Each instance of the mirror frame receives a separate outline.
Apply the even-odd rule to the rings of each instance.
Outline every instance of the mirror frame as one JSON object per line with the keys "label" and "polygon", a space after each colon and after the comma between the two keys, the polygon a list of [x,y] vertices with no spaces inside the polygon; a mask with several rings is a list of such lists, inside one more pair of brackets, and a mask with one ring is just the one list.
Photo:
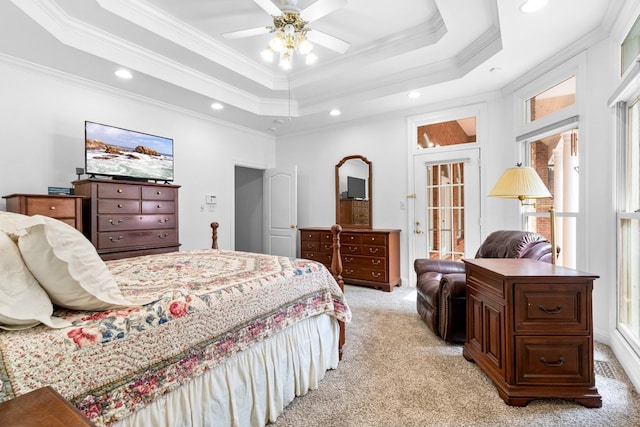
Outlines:
{"label": "mirror frame", "polygon": [[[362,155],[351,155],[343,158],[335,167],[335,198],[336,220],[336,224],[340,224],[345,229],[372,229],[373,220],[372,215],[373,196],[372,189],[372,162]],[[339,173],[341,165],[350,160],[362,160],[368,167],[367,189],[368,191],[368,211],[369,220],[368,224],[345,224],[340,221],[340,177]]]}

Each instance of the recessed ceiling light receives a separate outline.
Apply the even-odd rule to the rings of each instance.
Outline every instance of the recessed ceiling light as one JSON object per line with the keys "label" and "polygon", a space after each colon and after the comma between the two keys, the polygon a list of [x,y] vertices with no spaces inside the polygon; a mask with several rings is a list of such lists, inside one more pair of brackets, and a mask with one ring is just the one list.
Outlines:
{"label": "recessed ceiling light", "polygon": [[282,119],[276,119],[272,121],[274,122],[272,123],[279,124],[283,124],[286,122]]}
{"label": "recessed ceiling light", "polygon": [[502,71],[502,68],[500,67],[492,67],[488,70],[491,72],[497,72]]}
{"label": "recessed ceiling light", "polygon": [[531,13],[539,10],[546,6],[547,2],[547,0],[526,0],[521,4],[520,9],[523,13]]}
{"label": "recessed ceiling light", "polygon": [[332,116],[339,116],[341,113],[341,111],[337,109],[332,109],[329,114]]}
{"label": "recessed ceiling light", "polygon": [[421,93],[417,91],[410,91],[407,96],[412,99],[419,98],[421,95]]}
{"label": "recessed ceiling light", "polygon": [[115,75],[123,79],[131,79],[133,76],[131,72],[125,69],[118,69],[115,73]]}
{"label": "recessed ceiling light", "polygon": [[220,103],[218,102],[214,102],[211,106],[212,109],[217,110],[221,110],[225,107]]}

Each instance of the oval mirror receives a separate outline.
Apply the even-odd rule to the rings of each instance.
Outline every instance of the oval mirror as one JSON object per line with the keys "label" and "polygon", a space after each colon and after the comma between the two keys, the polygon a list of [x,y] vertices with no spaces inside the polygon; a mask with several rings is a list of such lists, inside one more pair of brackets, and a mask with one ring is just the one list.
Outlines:
{"label": "oval mirror", "polygon": [[335,175],[336,223],[339,224],[344,228],[372,228],[372,164],[366,157],[359,155],[352,155],[343,158],[335,167]]}

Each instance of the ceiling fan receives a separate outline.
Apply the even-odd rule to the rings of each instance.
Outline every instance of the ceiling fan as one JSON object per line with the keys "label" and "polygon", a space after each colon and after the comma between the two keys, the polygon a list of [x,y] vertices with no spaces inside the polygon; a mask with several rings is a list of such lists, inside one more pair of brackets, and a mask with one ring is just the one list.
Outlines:
{"label": "ceiling fan", "polygon": [[[323,32],[309,28],[306,25],[346,5],[347,0],[318,0],[304,9],[297,8],[297,0],[276,0],[280,7],[270,0],[252,0],[259,6],[273,17],[273,25],[231,32],[221,34],[228,39],[236,39],[270,33],[275,33],[276,44],[283,42],[285,46],[280,50],[274,45],[274,41],[270,42],[270,49],[275,52],[284,52],[285,57],[289,54],[289,65],[291,60],[290,55],[294,49],[306,55],[305,51],[312,48],[308,42],[312,42],[342,54],[350,47],[349,43]],[[312,55],[307,55],[308,62]],[[262,56],[267,59],[264,51]],[[283,54],[281,53],[281,66]]]}

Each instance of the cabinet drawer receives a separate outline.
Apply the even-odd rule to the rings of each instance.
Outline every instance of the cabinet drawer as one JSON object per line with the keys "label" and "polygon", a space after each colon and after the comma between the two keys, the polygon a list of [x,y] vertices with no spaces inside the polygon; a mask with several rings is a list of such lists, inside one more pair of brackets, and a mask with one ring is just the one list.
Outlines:
{"label": "cabinet drawer", "polygon": [[177,232],[173,229],[159,229],[155,230],[135,231],[111,232],[98,233],[98,249],[108,249],[134,247],[157,245],[172,245],[177,243]]}
{"label": "cabinet drawer", "polygon": [[363,234],[362,237],[362,242],[363,244],[374,245],[386,245],[386,235],[380,234]]}
{"label": "cabinet drawer", "polygon": [[366,245],[366,244],[362,246],[362,254],[364,255],[368,255],[382,257],[386,257],[386,247],[384,246],[376,246]]}
{"label": "cabinet drawer", "polygon": [[325,252],[332,253],[333,251],[333,243],[321,242],[319,244],[320,251]]}
{"label": "cabinet drawer", "polygon": [[546,337],[516,336],[515,346],[516,368],[516,383],[521,385],[532,384],[589,384],[592,376],[589,368],[593,366],[592,351],[589,344],[589,336],[566,336]]}
{"label": "cabinet drawer", "polygon": [[97,186],[97,197],[100,198],[125,199],[140,199],[140,186],[134,185],[126,185],[118,183],[98,183]]}
{"label": "cabinet drawer", "polygon": [[345,245],[352,244],[358,245],[362,243],[361,235],[359,234],[342,233],[340,237],[340,242]]}
{"label": "cabinet drawer", "polygon": [[301,244],[301,250],[304,251],[319,252],[320,248],[320,242],[316,241],[302,241]]}
{"label": "cabinet drawer", "polygon": [[333,236],[331,232],[329,231],[323,231],[319,233],[320,237],[320,241],[326,244],[328,243],[328,244],[332,245],[333,243]]}
{"label": "cabinet drawer", "polygon": [[176,228],[176,220],[175,215],[171,214],[172,215],[100,215],[98,218],[98,232],[117,232],[121,230],[152,229],[161,228]]}
{"label": "cabinet drawer", "polygon": [[97,204],[98,206],[98,214],[128,214],[140,214],[140,203],[138,200],[118,199],[99,199]]}
{"label": "cabinet drawer", "polygon": [[175,193],[172,188],[150,187],[142,187],[141,192],[142,190],[142,199],[149,200],[175,200]]}
{"label": "cabinet drawer", "polygon": [[587,286],[582,284],[569,285],[555,284],[514,284],[514,311],[515,331],[531,333],[537,332],[554,335],[576,333],[587,333],[590,327],[587,320],[588,315],[585,311],[587,304]]}
{"label": "cabinet drawer", "polygon": [[362,246],[358,245],[344,244],[342,244],[340,249],[342,249],[340,251],[343,257],[347,255],[360,255],[362,252]]}
{"label": "cabinet drawer", "polygon": [[142,213],[145,214],[170,213],[175,213],[175,201],[142,201]]}
{"label": "cabinet drawer", "polygon": [[328,253],[320,252],[308,251],[302,250],[301,254],[301,258],[313,260],[321,263],[330,268],[332,260],[332,255]]}
{"label": "cabinet drawer", "polygon": [[320,241],[320,236],[321,232],[319,231],[307,231],[305,230],[300,232],[302,242],[308,242],[306,241],[312,242],[316,242]]}
{"label": "cabinet drawer", "polygon": [[26,215],[35,215],[37,214],[54,218],[74,218],[76,211],[76,203],[75,199],[47,198],[26,198]]}
{"label": "cabinet drawer", "polygon": [[343,278],[357,279],[365,281],[380,282],[387,283],[387,275],[385,270],[376,270],[365,268],[347,266],[343,263]]}
{"label": "cabinet drawer", "polygon": [[378,270],[385,269],[386,265],[386,259],[383,257],[371,257],[359,256],[343,255],[342,258],[344,267],[363,267]]}

